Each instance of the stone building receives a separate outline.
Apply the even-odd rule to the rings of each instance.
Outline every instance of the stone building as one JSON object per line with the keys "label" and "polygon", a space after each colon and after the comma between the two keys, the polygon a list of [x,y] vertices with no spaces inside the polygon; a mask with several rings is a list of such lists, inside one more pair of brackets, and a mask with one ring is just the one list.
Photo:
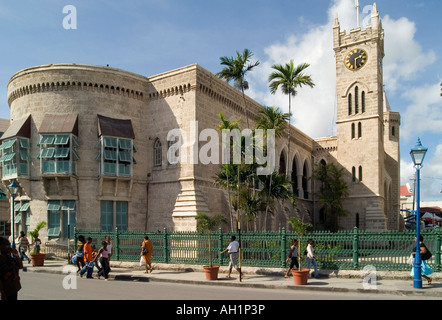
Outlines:
{"label": "stone building", "polygon": [[[241,92],[196,64],[148,77],[113,68],[78,64],[52,64],[25,69],[12,76],[7,87],[11,118],[10,125],[1,138],[2,189],[8,195],[7,187],[14,179],[21,187],[13,209],[22,217],[16,227],[17,231],[32,228],[40,221],[48,221],[48,228],[41,233],[46,240],[68,237],[68,228],[111,230],[116,227],[120,229],[158,231],[164,228],[181,231],[195,229],[195,216],[197,212],[229,214],[228,194],[213,184],[213,177],[219,169],[218,164],[206,164],[197,157],[208,138],[201,135],[206,128],[216,129],[220,122],[218,115],[221,111],[229,119],[248,119],[251,126],[256,115],[263,106],[246,96],[246,109]],[[268,228],[287,227],[287,219],[292,216],[301,217],[319,227],[321,220],[321,207],[315,196],[315,184],[311,178],[315,162],[333,162],[344,168],[350,192],[344,203],[350,215],[339,222],[342,227],[379,230],[399,228],[399,114],[391,111],[383,91],[382,65],[384,35],[378,12],[374,10],[371,23],[365,30],[355,29],[348,34],[341,32],[337,18],[333,28],[337,81],[337,136],[313,139],[292,126],[290,155],[287,155],[287,139],[276,140],[276,168],[290,176],[299,198],[297,209],[282,204]],[[170,132],[176,128],[185,132],[187,147],[178,151],[187,153],[189,161],[174,164],[169,161]]]}

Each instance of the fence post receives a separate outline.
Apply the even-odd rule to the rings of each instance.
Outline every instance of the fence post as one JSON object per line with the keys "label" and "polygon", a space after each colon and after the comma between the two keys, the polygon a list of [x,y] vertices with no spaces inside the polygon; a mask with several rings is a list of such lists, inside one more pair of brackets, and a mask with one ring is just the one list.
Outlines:
{"label": "fence post", "polygon": [[435,231],[436,231],[435,238],[435,257],[434,255],[435,263],[435,268],[437,272],[441,271],[441,241],[440,230],[439,226],[436,226]]}
{"label": "fence post", "polygon": [[163,228],[163,248],[164,262],[167,263],[169,262],[169,257],[168,252],[169,254],[168,245],[168,236],[167,229],[165,228]]}
{"label": "fence post", "polygon": [[219,252],[223,251],[223,235],[222,230],[223,229],[219,228],[218,233],[218,250],[217,254],[219,258],[219,264],[222,265],[223,263],[223,254],[219,254]]}
{"label": "fence post", "polygon": [[286,232],[285,228],[282,228],[280,233],[281,245],[281,267],[286,267],[285,257],[286,253]]}
{"label": "fence post", "polygon": [[353,265],[354,269],[358,269],[359,268],[358,261],[358,239],[358,228],[356,227],[354,227],[353,238]]}
{"label": "fence post", "polygon": [[120,252],[120,248],[119,233],[117,226],[115,229],[115,243],[116,247],[115,249],[116,253],[115,251],[116,256],[116,260],[119,261]]}

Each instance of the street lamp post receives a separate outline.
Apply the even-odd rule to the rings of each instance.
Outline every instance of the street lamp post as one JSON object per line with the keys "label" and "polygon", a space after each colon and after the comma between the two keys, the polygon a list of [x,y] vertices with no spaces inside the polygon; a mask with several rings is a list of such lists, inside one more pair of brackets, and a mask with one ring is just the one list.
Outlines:
{"label": "street lamp post", "polygon": [[8,189],[10,193],[12,199],[11,222],[11,226],[12,240],[11,246],[14,250],[16,248],[15,239],[15,198],[17,194],[19,186],[16,183],[14,179],[10,185],[8,185]]}
{"label": "street lamp post", "polygon": [[418,289],[422,288],[421,267],[421,260],[419,239],[420,237],[420,170],[426,153],[428,149],[422,146],[420,139],[418,141],[415,147],[411,149],[410,154],[412,158],[414,165],[416,169],[416,191],[415,189],[416,197],[416,209],[415,213],[416,219],[416,250],[414,262],[414,288]]}

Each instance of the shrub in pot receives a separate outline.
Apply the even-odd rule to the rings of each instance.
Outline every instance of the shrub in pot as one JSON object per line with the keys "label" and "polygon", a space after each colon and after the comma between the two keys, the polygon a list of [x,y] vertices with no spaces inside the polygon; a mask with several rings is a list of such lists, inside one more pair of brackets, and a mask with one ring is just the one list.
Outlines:
{"label": "shrub in pot", "polygon": [[292,274],[296,285],[306,285],[307,283],[310,269],[302,268],[301,249],[301,241],[304,236],[312,229],[312,225],[308,223],[305,223],[298,219],[293,217],[287,221],[292,225],[293,229],[296,234],[298,238],[298,248],[299,266],[298,270],[292,269]]}
{"label": "shrub in pot", "polygon": [[212,263],[211,236],[211,232],[216,228],[222,223],[226,223],[227,219],[223,215],[219,214],[211,217],[203,213],[198,213],[195,218],[197,221],[197,232],[202,233],[208,233],[208,240],[209,262],[209,266],[203,266],[206,276],[206,280],[216,280],[218,277],[219,265],[213,265]]}
{"label": "shrub in pot", "polygon": [[41,221],[43,222],[38,223],[35,229],[34,230],[29,232],[29,234],[32,240],[33,246],[33,248],[30,254],[31,261],[34,267],[35,266],[43,266],[44,264],[45,253],[40,253],[41,245],[41,241],[39,238],[39,234],[40,230],[46,226],[46,221]]}

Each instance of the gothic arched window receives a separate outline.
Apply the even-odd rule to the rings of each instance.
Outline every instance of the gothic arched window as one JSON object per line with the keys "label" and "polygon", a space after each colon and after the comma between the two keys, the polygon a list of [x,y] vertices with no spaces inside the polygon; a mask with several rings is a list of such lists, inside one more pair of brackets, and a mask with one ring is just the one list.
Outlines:
{"label": "gothic arched window", "polygon": [[362,113],[365,113],[365,91],[362,91],[361,98],[362,109]]}
{"label": "gothic arched window", "polygon": [[353,94],[349,93],[348,98],[348,115],[351,115],[352,113],[352,95]]}
{"label": "gothic arched window", "polygon": [[162,162],[162,145],[159,139],[156,139],[155,143],[154,144],[154,166],[161,166]]}
{"label": "gothic arched window", "polygon": [[355,88],[355,113],[357,114],[359,111],[359,105],[358,92],[359,90],[357,85]]}

